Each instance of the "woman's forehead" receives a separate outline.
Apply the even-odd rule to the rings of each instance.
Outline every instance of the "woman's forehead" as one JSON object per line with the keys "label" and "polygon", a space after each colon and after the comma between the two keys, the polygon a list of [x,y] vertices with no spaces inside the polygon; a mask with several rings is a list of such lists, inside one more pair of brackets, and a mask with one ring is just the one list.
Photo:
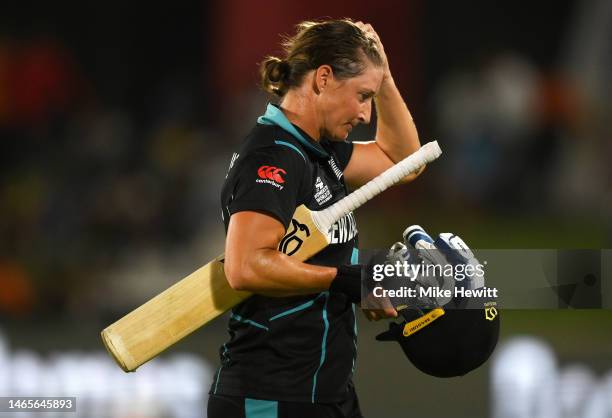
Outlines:
{"label": "woman's forehead", "polygon": [[379,90],[383,77],[383,72],[382,68],[372,65],[368,65],[364,71],[360,74],[354,77],[347,79],[347,83],[357,88],[370,90],[375,93]]}

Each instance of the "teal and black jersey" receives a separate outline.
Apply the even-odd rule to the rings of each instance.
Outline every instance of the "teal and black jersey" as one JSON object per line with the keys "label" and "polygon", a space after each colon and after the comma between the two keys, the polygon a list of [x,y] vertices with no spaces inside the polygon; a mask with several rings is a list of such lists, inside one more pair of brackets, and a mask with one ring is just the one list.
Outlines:
{"label": "teal and black jersey", "polygon": [[[230,340],[220,348],[221,365],[216,374],[210,393],[254,398],[301,402],[340,402],[352,393],[352,377],[356,356],[356,341],[357,331],[354,305],[342,294],[331,294],[327,291],[310,295],[278,298],[255,295],[232,309],[229,325]],[[311,210],[323,209],[347,195],[343,172],[351,157],[353,146],[350,142],[333,142],[324,138],[317,142],[288,121],[280,109],[269,104],[267,110],[247,137],[239,151],[233,155],[221,195],[222,215],[226,230],[232,214],[242,211],[255,211],[265,213],[276,218],[288,229],[301,227],[292,222],[292,215],[297,207],[304,203]],[[355,262],[357,258],[357,231],[355,219],[352,213],[336,223],[330,231],[332,244],[305,262],[318,265],[333,266]]]}

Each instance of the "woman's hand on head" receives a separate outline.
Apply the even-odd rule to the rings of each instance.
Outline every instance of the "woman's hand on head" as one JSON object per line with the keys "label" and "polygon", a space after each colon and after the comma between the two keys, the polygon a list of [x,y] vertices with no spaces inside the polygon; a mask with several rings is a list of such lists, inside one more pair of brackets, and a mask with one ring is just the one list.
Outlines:
{"label": "woman's hand on head", "polygon": [[374,39],[375,43],[383,62],[383,68],[384,74],[383,81],[391,77],[391,75],[387,56],[385,52],[384,47],[381,41],[379,36],[372,26],[371,24],[359,21],[355,23],[364,33],[368,37]]}

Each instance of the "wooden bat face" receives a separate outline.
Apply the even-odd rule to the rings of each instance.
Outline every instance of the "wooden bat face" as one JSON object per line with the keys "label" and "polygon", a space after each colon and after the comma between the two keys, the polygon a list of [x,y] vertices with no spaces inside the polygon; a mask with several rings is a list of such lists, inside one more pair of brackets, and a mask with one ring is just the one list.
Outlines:
{"label": "wooden bat face", "polygon": [[[102,331],[102,337],[105,347],[123,370],[127,372],[134,370],[192,332],[216,318],[250,296],[250,292],[238,292],[230,287],[224,273],[224,256],[220,255],[216,258]],[[296,210],[285,236],[279,244],[279,250],[302,261],[315,255],[329,244],[330,235],[319,230],[309,209],[302,205]]]}
{"label": "wooden bat face", "polygon": [[232,289],[225,278],[223,262],[223,255],[221,255],[117,321],[102,331],[102,339],[107,350],[125,372],[132,371],[203,325],[209,322],[251,295],[249,292],[240,292]]}

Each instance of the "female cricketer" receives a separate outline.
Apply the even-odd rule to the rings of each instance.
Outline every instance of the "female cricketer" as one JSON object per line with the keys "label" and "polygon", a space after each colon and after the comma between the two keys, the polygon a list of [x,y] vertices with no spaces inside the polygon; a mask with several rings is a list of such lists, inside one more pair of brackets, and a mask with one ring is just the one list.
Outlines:
{"label": "female cricketer", "polygon": [[[212,418],[253,417],[362,417],[352,379],[356,357],[357,330],[355,308],[361,297],[360,270],[353,265],[357,263],[357,226],[352,213],[333,225],[333,243],[306,262],[297,261],[277,249],[290,224],[296,207],[304,203],[310,210],[321,210],[346,196],[349,188],[361,186],[419,148],[420,142],[411,115],[394,82],[382,43],[371,25],[344,19],[300,23],[295,35],[284,42],[284,57],[267,57],[261,65],[261,87],[279,98],[278,104],[269,104],[232,159],[221,195],[222,215],[226,230],[225,274],[233,289],[254,292],[254,296],[233,308],[229,322],[230,340],[219,349],[221,362],[210,391],[208,416]],[[347,143],[347,136],[356,125],[370,123],[374,100],[377,113],[376,137],[371,142]],[[369,320],[398,316],[393,308],[363,311]],[[403,183],[413,180],[417,173],[403,179]]]}

